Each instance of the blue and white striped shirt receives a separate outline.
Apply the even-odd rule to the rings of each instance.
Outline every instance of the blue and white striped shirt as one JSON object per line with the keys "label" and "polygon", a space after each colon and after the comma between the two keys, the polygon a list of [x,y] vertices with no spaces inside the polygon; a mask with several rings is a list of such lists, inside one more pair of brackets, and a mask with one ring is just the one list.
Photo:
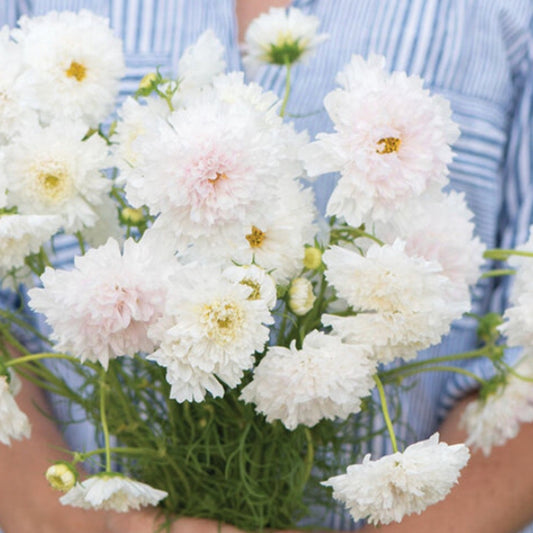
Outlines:
{"label": "blue and white striped shirt", "polygon": [[[454,118],[463,132],[454,147],[456,156],[450,168],[452,187],[465,192],[469,206],[473,210],[478,234],[488,247],[511,247],[525,240],[532,216],[533,200],[532,176],[533,74],[533,2],[529,0],[294,0],[293,5],[320,18],[322,31],[331,35],[308,64],[297,66],[293,73],[293,91],[289,105],[298,129],[307,129],[312,136],[321,131],[331,131],[332,127],[322,105],[324,95],[335,87],[335,76],[356,52],[366,57],[371,53],[385,55],[390,70],[402,70],[424,77],[428,88],[450,100]],[[143,75],[157,67],[168,75],[175,72],[180,55],[206,28],[212,28],[226,49],[226,61],[230,70],[241,69],[234,0],[56,0],[2,0],[0,7],[0,22],[14,25],[21,14],[39,15],[51,10],[76,10],[87,8],[109,19],[118,36],[124,41],[128,72],[122,84],[121,97],[134,91]],[[426,438],[436,430],[446,410],[474,385],[467,378],[441,374],[422,374],[414,388],[402,395],[404,424],[398,426],[399,439],[410,441]],[[426,352],[431,355],[469,350],[476,344],[474,324],[463,319],[439,347]],[[504,291],[487,285],[475,295],[475,311],[501,308]],[[281,95],[284,88],[284,78],[279,67],[265,67],[258,73],[255,81]],[[319,207],[323,212],[336,178],[329,175],[315,186]],[[371,449],[376,456],[390,452],[387,436],[374,439]],[[335,528],[346,529],[353,526],[345,515],[339,513],[329,521]],[[61,262],[70,260],[74,248],[69,241],[59,250]],[[489,365],[468,364],[476,372],[489,373]]]}

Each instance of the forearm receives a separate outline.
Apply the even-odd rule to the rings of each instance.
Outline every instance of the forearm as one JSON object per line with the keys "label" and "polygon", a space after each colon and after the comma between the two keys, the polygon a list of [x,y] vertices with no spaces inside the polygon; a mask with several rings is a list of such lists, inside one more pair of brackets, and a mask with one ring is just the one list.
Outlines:
{"label": "forearm", "polygon": [[[44,474],[49,466],[56,460],[71,458],[60,451],[66,447],[60,433],[52,420],[40,413],[37,407],[46,409],[47,405],[43,392],[30,382],[24,381],[21,391],[16,398],[19,407],[30,419],[32,427],[32,438],[12,442],[10,446],[0,445],[0,523],[6,533],[24,533],[32,531],[58,531],[54,524],[70,524],[73,531],[83,531],[83,520],[87,520],[88,512],[62,506],[59,502],[59,494],[49,487]],[[91,519],[96,524],[104,518],[102,513],[97,513]]]}

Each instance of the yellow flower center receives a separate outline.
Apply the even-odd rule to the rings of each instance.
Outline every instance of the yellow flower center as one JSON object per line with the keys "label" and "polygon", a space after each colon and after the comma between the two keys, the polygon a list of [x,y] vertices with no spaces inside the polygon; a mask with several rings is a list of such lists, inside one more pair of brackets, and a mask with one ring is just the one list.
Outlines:
{"label": "yellow flower center", "polygon": [[245,236],[249,243],[252,248],[257,248],[261,247],[266,237],[266,233],[262,231],[258,228],[256,226],[252,226],[251,233]]}
{"label": "yellow flower center", "polygon": [[69,67],[65,72],[68,77],[75,78],[79,83],[85,79],[87,70],[85,66],[75,61],[72,61]]}
{"label": "yellow flower center", "polygon": [[59,203],[69,196],[71,187],[71,179],[66,169],[59,163],[52,161],[41,162],[40,166],[33,169],[34,182],[38,194],[41,198],[50,203]]}
{"label": "yellow flower center", "polygon": [[228,179],[228,176],[224,173],[216,172],[215,176],[216,177],[210,180],[214,183],[215,183],[219,181],[220,180],[224,180]]}
{"label": "yellow flower center", "polygon": [[260,292],[261,287],[260,284],[250,279],[245,278],[240,282],[241,284],[251,288],[253,290],[252,291],[248,297],[249,300],[259,300],[261,295]]}
{"label": "yellow flower center", "polygon": [[233,341],[242,328],[244,321],[244,317],[242,308],[234,302],[223,300],[216,300],[209,304],[203,305],[201,320],[207,331],[207,335],[210,339],[218,344],[224,345]]}
{"label": "yellow flower center", "polygon": [[401,139],[394,137],[387,137],[379,140],[377,143],[378,146],[381,146],[381,148],[376,149],[376,152],[380,154],[388,154],[394,152],[398,152],[401,144]]}

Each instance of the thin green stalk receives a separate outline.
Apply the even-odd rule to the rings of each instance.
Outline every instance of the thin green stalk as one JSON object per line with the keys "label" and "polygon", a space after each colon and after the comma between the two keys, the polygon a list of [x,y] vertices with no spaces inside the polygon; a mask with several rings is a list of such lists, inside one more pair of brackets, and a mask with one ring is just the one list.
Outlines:
{"label": "thin green stalk", "polygon": [[[396,376],[427,365],[432,365],[436,363],[441,363],[485,356],[490,352],[488,345],[476,350],[431,358],[429,359],[402,364],[402,366],[378,373],[382,380],[390,381],[393,380]],[[417,372],[411,372],[411,376]]]}
{"label": "thin green stalk", "polygon": [[483,257],[487,259],[506,260],[512,255],[525,257],[529,257],[533,258],[533,252],[523,251],[524,250],[504,249],[489,249],[484,252]]}
{"label": "thin green stalk", "polygon": [[280,110],[280,117],[285,117],[286,107],[289,99],[291,87],[291,65],[289,62],[286,66],[286,72],[285,89],[284,96]]}
{"label": "thin green stalk", "polygon": [[393,426],[390,417],[388,409],[387,402],[382,382],[377,375],[374,375],[373,378],[378,390],[380,398],[382,411],[383,415],[390,437],[393,450],[395,453],[398,452],[398,448],[395,434]]}
{"label": "thin green stalk", "polygon": [[[148,448],[120,447],[110,447],[109,452],[114,454],[135,455],[151,455],[157,457],[161,457],[161,453],[159,451]],[[81,462],[95,455],[107,454],[106,448],[99,448],[86,452],[74,452],[74,463]]]}
{"label": "thin green stalk", "polygon": [[102,368],[100,376],[100,411],[102,430],[104,435],[105,453],[105,472],[112,472],[111,465],[111,451],[109,430],[107,421],[106,412],[106,391],[107,387],[106,380],[106,371]]}
{"label": "thin green stalk", "polygon": [[512,275],[516,274],[516,270],[512,269],[495,269],[490,271],[486,272],[481,275],[481,279],[502,276]]}
{"label": "thin green stalk", "polygon": [[446,371],[453,372],[464,375],[473,379],[483,385],[487,383],[486,381],[475,374],[471,372],[460,367],[450,366],[445,365],[443,366],[436,366],[414,369],[410,372],[406,372],[405,374],[398,376],[402,379],[415,375],[421,372],[437,372]]}
{"label": "thin green stalk", "polygon": [[26,363],[43,359],[47,359],[51,358],[56,359],[61,359],[68,360],[75,363],[79,363],[81,361],[77,358],[66,354],[56,353],[52,353],[44,352],[42,353],[34,354],[18,357],[10,360],[5,363],[6,367],[14,366]]}

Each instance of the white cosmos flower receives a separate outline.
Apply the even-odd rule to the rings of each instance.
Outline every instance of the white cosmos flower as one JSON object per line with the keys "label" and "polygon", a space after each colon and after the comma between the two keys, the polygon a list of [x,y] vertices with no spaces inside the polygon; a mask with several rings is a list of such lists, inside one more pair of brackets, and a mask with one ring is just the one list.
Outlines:
{"label": "white cosmos flower", "polygon": [[250,76],[254,76],[260,66],[267,64],[286,65],[307,59],[314,51],[317,46],[329,37],[325,34],[318,34],[319,18],[314,16],[306,15],[300,10],[296,8],[273,8],[266,13],[262,14],[251,22],[247,30],[243,46],[244,56],[243,62]]}
{"label": "white cosmos flower", "polygon": [[146,98],[144,102],[140,103],[132,97],[127,97],[118,112],[120,120],[117,123],[115,134],[113,137],[113,153],[116,159],[116,166],[120,169],[128,170],[139,165],[141,156],[139,152],[136,148],[136,141],[149,130],[157,128],[159,120],[164,120],[169,113],[167,104],[164,103],[165,108],[161,108],[160,101],[152,97]]}
{"label": "white cosmos flower", "polygon": [[290,347],[272,346],[254,371],[254,380],[243,389],[241,397],[244,401],[254,403],[258,411],[266,415],[268,421],[280,420],[288,429],[295,429],[299,423],[312,427],[322,419],[346,418],[350,414],[359,412],[361,404],[361,399],[369,394],[374,384],[372,377],[376,367],[370,357],[371,351],[369,347],[364,345],[356,346],[343,344],[339,339],[317,331],[312,331],[305,337],[302,348],[298,350],[293,342]]}
{"label": "white cosmos flower", "polygon": [[62,222],[62,217],[55,215],[20,215],[14,214],[0,216],[0,272],[6,272],[11,269],[23,266],[25,258],[30,254],[38,252],[39,248],[53,236],[59,229]]}
{"label": "white cosmos flower", "polygon": [[223,276],[234,283],[239,283],[249,287],[253,290],[248,298],[252,299],[262,299],[270,310],[275,306],[277,299],[276,285],[272,276],[267,273],[264,269],[252,264],[253,265],[244,265],[240,266],[234,265],[227,268],[223,271]]}
{"label": "white cosmos flower", "polygon": [[185,109],[179,109],[170,115],[167,123],[142,136],[136,144],[142,162],[135,171],[125,175],[127,198],[135,208],[146,204],[154,215],[161,213],[160,224],[169,228],[175,233],[178,245],[181,249],[201,237],[214,240],[241,233],[243,227],[251,227],[253,219],[264,220],[276,198],[277,184],[288,172],[283,165],[286,146],[266,124],[261,114],[245,102],[228,103],[217,100],[211,93]]}
{"label": "white cosmos flower", "polygon": [[104,120],[111,111],[118,93],[119,81],[125,72],[125,67],[121,41],[113,35],[107,19],[101,18],[86,10],[77,13],[65,11],[59,12],[53,11],[43,16],[29,18],[24,15],[19,21],[20,29],[14,30],[12,34],[22,49],[23,59],[28,68],[24,74],[22,88],[24,101],[30,106],[37,109],[45,122],[61,115],[70,119],[80,119],[93,126]]}
{"label": "white cosmos flower", "polygon": [[434,194],[447,183],[447,167],[452,157],[450,145],[458,136],[459,130],[451,120],[449,104],[442,97],[432,96],[422,88],[422,80],[417,77],[407,77],[404,73],[396,72],[389,75],[379,74],[386,64],[384,58],[372,56],[367,63],[360,56],[355,56],[338,78],[344,87],[327,94],[324,103],[335,125],[336,133],[318,135],[317,140],[302,150],[308,173],[313,176],[329,172],[341,172],[341,177],[328,203],[327,214],[341,216],[351,225],[358,226],[368,218],[374,221],[386,221],[414,197]]}
{"label": "white cosmos flower", "polygon": [[11,374],[11,383],[8,383],[6,375],[0,376],[0,442],[6,445],[10,445],[12,439],[19,440],[30,437],[31,429],[29,421],[27,417],[20,409],[15,401],[14,396],[20,387],[20,382],[13,372]]}
{"label": "white cosmos flower", "polygon": [[24,69],[22,60],[20,47],[12,41],[9,27],[5,26],[0,29],[0,69],[2,73],[0,80],[0,144],[6,143],[14,134],[18,132],[27,119],[32,113],[29,107],[22,104],[21,99],[20,77]]}
{"label": "white cosmos flower", "polygon": [[530,349],[521,361],[514,368],[515,373],[509,373],[506,383],[501,386],[484,399],[478,399],[469,403],[463,413],[461,424],[465,429],[468,436],[466,443],[476,449],[481,449],[487,457],[494,446],[500,446],[517,435],[522,423],[533,422],[533,355]]}
{"label": "white cosmos flower", "polygon": [[371,245],[365,257],[351,250],[335,246],[323,253],[323,261],[327,266],[326,277],[339,293],[360,314],[342,320],[337,317],[324,317],[347,342],[353,342],[350,337],[359,342],[371,344],[377,348],[379,361],[387,362],[397,357],[410,358],[416,356],[416,351],[439,342],[442,335],[448,332],[451,323],[469,309],[470,302],[466,294],[456,295],[451,281],[443,275],[439,264],[419,257],[411,257],[405,254],[405,242],[397,240],[391,245]]}
{"label": "white cosmos flower", "polygon": [[232,282],[223,276],[220,267],[201,265],[192,263],[181,268],[174,278],[170,289],[165,314],[161,320],[150,329],[149,335],[160,348],[147,358],[167,368],[167,381],[172,385],[170,396],[178,401],[202,401],[208,391],[214,396],[223,395],[223,388],[219,380],[234,388],[240,381],[244,371],[252,367],[255,351],[262,351],[270,333],[265,324],[272,324],[272,318],[264,300],[250,298],[253,288],[239,282]]}
{"label": "white cosmos flower", "polygon": [[374,461],[370,460],[370,454],[366,455],[362,463],[349,466],[346,473],[329,479],[322,484],[333,488],[333,497],[345,504],[355,521],[365,518],[372,524],[387,524],[394,521],[400,522],[404,516],[415,513],[419,514],[429,506],[445,498],[459,478],[461,469],[467,464],[470,455],[467,447],[463,444],[449,445],[439,441],[439,436],[436,432],[431,438],[408,446],[403,452],[397,452]]}
{"label": "white cosmos flower", "polygon": [[169,494],[164,491],[156,489],[148,485],[117,474],[101,474],[92,476],[82,482],[77,484],[59,499],[62,504],[87,509],[126,512],[130,510],[137,510],[145,506],[155,506]]}
{"label": "white cosmos flower", "polygon": [[200,35],[195,43],[185,49],[179,60],[177,72],[178,88],[172,98],[172,104],[175,109],[185,104],[189,98],[197,91],[210,84],[216,76],[224,72],[226,65],[224,58],[224,47],[215,35],[213,31],[210,29]]}
{"label": "white cosmos flower", "polygon": [[409,255],[422,257],[429,261],[437,261],[442,267],[442,274],[449,278],[460,292],[468,291],[468,286],[478,281],[484,261],[483,254],[486,247],[474,233],[473,213],[469,210],[463,193],[452,192],[439,195],[433,200],[422,201],[418,199],[404,212],[398,212],[386,227],[377,226],[376,235],[382,240],[390,242],[399,237],[406,242],[405,250]]}
{"label": "white cosmos flower", "polygon": [[51,338],[57,342],[56,349],[71,353],[83,360],[98,361],[107,369],[109,359],[119,356],[152,351],[155,345],[147,336],[147,328],[162,315],[165,302],[166,290],[165,281],[174,265],[168,263],[149,246],[129,240],[124,243],[123,254],[116,240],[110,239],[105,245],[88,251],[85,255],[75,258],[75,269],[70,271],[47,269],[41,277],[44,288],[35,288],[29,291],[30,304],[33,309],[44,314],[53,331]]}
{"label": "white cosmos flower", "polygon": [[[507,337],[508,344],[512,346],[520,346],[533,347],[533,257],[511,256],[508,260],[509,266],[516,268],[516,273],[513,277],[509,299],[511,306],[507,308],[504,314],[505,322],[499,328],[500,332]],[[528,241],[524,244],[515,248],[520,252],[533,253],[533,232],[530,227],[530,235]]]}
{"label": "white cosmos flower", "polygon": [[277,283],[285,284],[302,270],[306,244],[312,243],[317,230],[314,220],[316,219],[316,209],[314,205],[314,197],[311,189],[303,188],[296,180],[289,180],[280,187],[276,202],[270,206],[270,215],[263,223],[254,221],[231,251],[231,258],[240,263],[254,262],[271,273]]}
{"label": "white cosmos flower", "polygon": [[87,130],[85,124],[59,119],[49,126],[44,128],[37,124],[27,125],[23,135],[16,137],[5,149],[4,171],[8,189],[8,205],[17,207],[19,214],[61,215],[62,223],[65,232],[72,233],[93,225],[99,218],[93,207],[101,203],[110,189],[110,182],[100,171],[107,166],[108,159],[106,143],[95,134],[85,141],[82,140]]}

